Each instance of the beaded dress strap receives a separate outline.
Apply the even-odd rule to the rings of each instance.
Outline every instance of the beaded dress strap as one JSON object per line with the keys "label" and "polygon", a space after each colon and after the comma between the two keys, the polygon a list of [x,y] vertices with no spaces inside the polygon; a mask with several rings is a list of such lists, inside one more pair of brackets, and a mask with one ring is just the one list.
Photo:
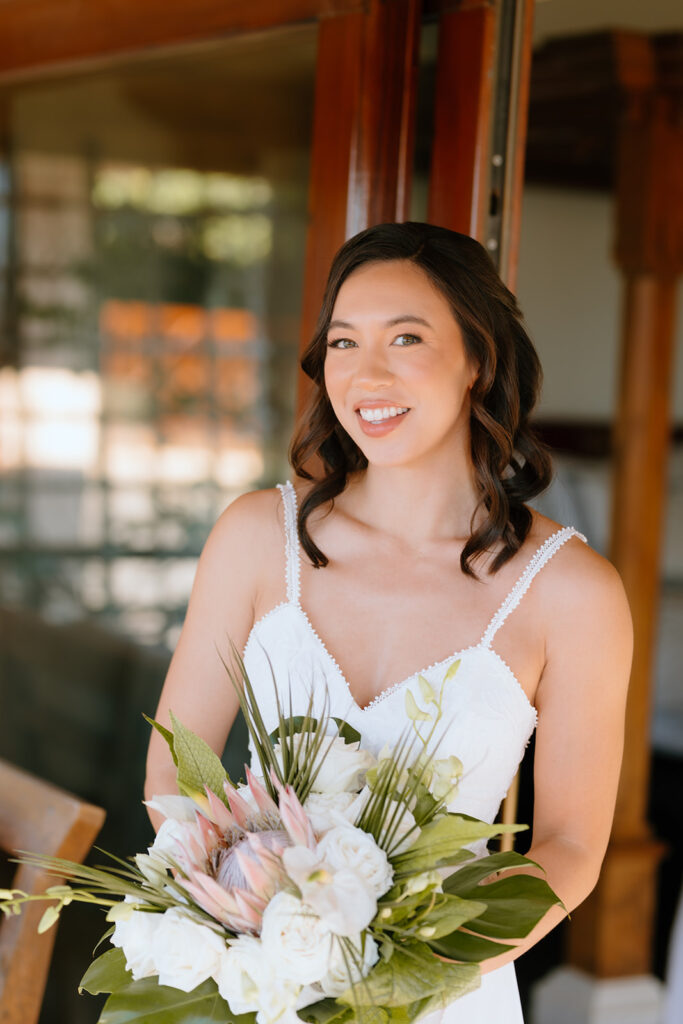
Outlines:
{"label": "beaded dress strap", "polygon": [[286,590],[287,601],[300,607],[300,573],[299,544],[297,530],[297,510],[296,493],[292,484],[289,480],[284,484],[277,485],[281,493],[283,501],[285,532],[286,572]]}
{"label": "beaded dress strap", "polygon": [[480,646],[489,648],[495,635],[507,618],[520,602],[537,574],[543,567],[570,538],[575,536],[587,544],[587,538],[572,527],[564,527],[554,533],[539,547],[529,562],[514,586],[493,617],[480,642]]}

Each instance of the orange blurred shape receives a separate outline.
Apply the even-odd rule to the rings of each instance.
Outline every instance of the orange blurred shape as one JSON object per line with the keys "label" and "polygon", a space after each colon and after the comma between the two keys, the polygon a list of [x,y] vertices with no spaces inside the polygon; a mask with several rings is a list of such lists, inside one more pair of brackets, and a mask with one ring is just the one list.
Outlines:
{"label": "orange blurred shape", "polygon": [[100,306],[100,331],[112,339],[141,340],[152,335],[191,346],[210,336],[217,343],[245,342],[257,336],[257,319],[249,310],[223,308],[211,309],[189,304],[150,304],[135,301],[107,300]]}
{"label": "orange blurred shape", "polygon": [[257,319],[250,311],[243,309],[233,309],[219,308],[208,311],[211,322],[211,334],[216,342],[245,342],[257,336]]}
{"label": "orange blurred shape", "polygon": [[151,308],[148,303],[129,301],[108,300],[103,302],[100,308],[99,324],[101,332],[113,337],[129,339],[141,339],[149,335],[152,321]]}

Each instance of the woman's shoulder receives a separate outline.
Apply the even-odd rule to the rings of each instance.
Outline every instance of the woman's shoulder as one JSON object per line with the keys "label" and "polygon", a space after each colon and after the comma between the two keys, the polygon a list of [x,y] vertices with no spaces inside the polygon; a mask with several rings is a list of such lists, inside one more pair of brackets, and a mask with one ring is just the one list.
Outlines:
{"label": "woman's shoulder", "polygon": [[[607,617],[620,620],[624,625],[630,622],[630,613],[622,580],[614,565],[590,545],[579,532],[566,534],[567,539],[553,555],[553,571],[540,573],[538,585],[539,599],[546,608],[561,609],[561,618],[566,621],[600,621]],[[533,550],[537,550],[549,539],[560,534],[567,527],[534,510],[532,525],[527,541]]]}
{"label": "woman's shoulder", "polygon": [[217,541],[226,544],[237,542],[244,544],[248,541],[266,543],[273,540],[277,536],[281,542],[283,524],[282,495],[278,486],[246,492],[233,499],[220,515],[212,531]]}

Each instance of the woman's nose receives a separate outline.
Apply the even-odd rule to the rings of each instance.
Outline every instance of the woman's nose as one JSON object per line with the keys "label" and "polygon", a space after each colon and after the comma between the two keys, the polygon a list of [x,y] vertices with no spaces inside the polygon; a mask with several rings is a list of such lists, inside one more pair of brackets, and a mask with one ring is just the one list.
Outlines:
{"label": "woman's nose", "polygon": [[394,377],[386,354],[380,350],[366,348],[361,354],[356,366],[356,384],[365,387],[380,387],[392,382]]}

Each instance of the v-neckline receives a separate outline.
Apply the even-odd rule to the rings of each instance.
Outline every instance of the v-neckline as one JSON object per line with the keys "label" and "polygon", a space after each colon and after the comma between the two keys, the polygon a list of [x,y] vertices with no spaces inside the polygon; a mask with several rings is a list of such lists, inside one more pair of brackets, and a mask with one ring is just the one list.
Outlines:
{"label": "v-neckline", "polygon": [[305,609],[300,603],[290,605],[301,614],[310,632],[318,644],[323,654],[334,668],[355,708],[362,713],[369,711],[375,706],[419,676],[446,665],[465,653],[481,648],[481,642],[457,650],[443,659],[422,667],[401,680],[390,685],[381,690],[366,704],[361,704],[353,694],[349,680],[325,642],[312,623]]}
{"label": "v-neckline", "polygon": [[284,600],[262,615],[253,625],[246,642],[242,658],[246,659],[248,648],[257,630],[269,619],[285,609],[291,609],[303,622],[309,635],[313,637],[322,655],[329,664],[345,691],[355,711],[361,715],[371,711],[395,693],[401,690],[421,674],[426,674],[451,662],[464,655],[478,651],[490,655],[505,672],[527,708],[536,720],[537,712],[517,677],[507,662],[490,646],[486,645],[483,641],[458,650],[447,657],[421,669],[382,690],[367,704],[361,705],[354,696],[347,678],[322,638],[316,630],[302,606],[292,600]]}
{"label": "v-neckline", "polygon": [[[354,696],[348,679],[323,639],[313,625],[301,602],[300,544],[296,527],[298,502],[295,488],[289,479],[285,485],[278,485],[283,497],[285,522],[287,599],[272,611],[284,605],[293,607],[305,621],[308,630],[314,637],[324,657],[333,667],[355,708],[362,713],[370,710],[420,675],[442,666],[464,654],[478,649],[488,652],[503,665],[521,693],[528,707],[535,713],[534,707],[516,676],[507,664],[491,646],[493,638],[507,616],[518,604],[536,573],[553,553],[577,531],[569,527],[561,527],[548,537],[536,550],[515,583],[491,618],[483,634],[477,643],[455,651],[444,659],[422,668],[401,680],[383,689],[367,704],[361,705]],[[578,533],[582,541],[587,539]]]}

